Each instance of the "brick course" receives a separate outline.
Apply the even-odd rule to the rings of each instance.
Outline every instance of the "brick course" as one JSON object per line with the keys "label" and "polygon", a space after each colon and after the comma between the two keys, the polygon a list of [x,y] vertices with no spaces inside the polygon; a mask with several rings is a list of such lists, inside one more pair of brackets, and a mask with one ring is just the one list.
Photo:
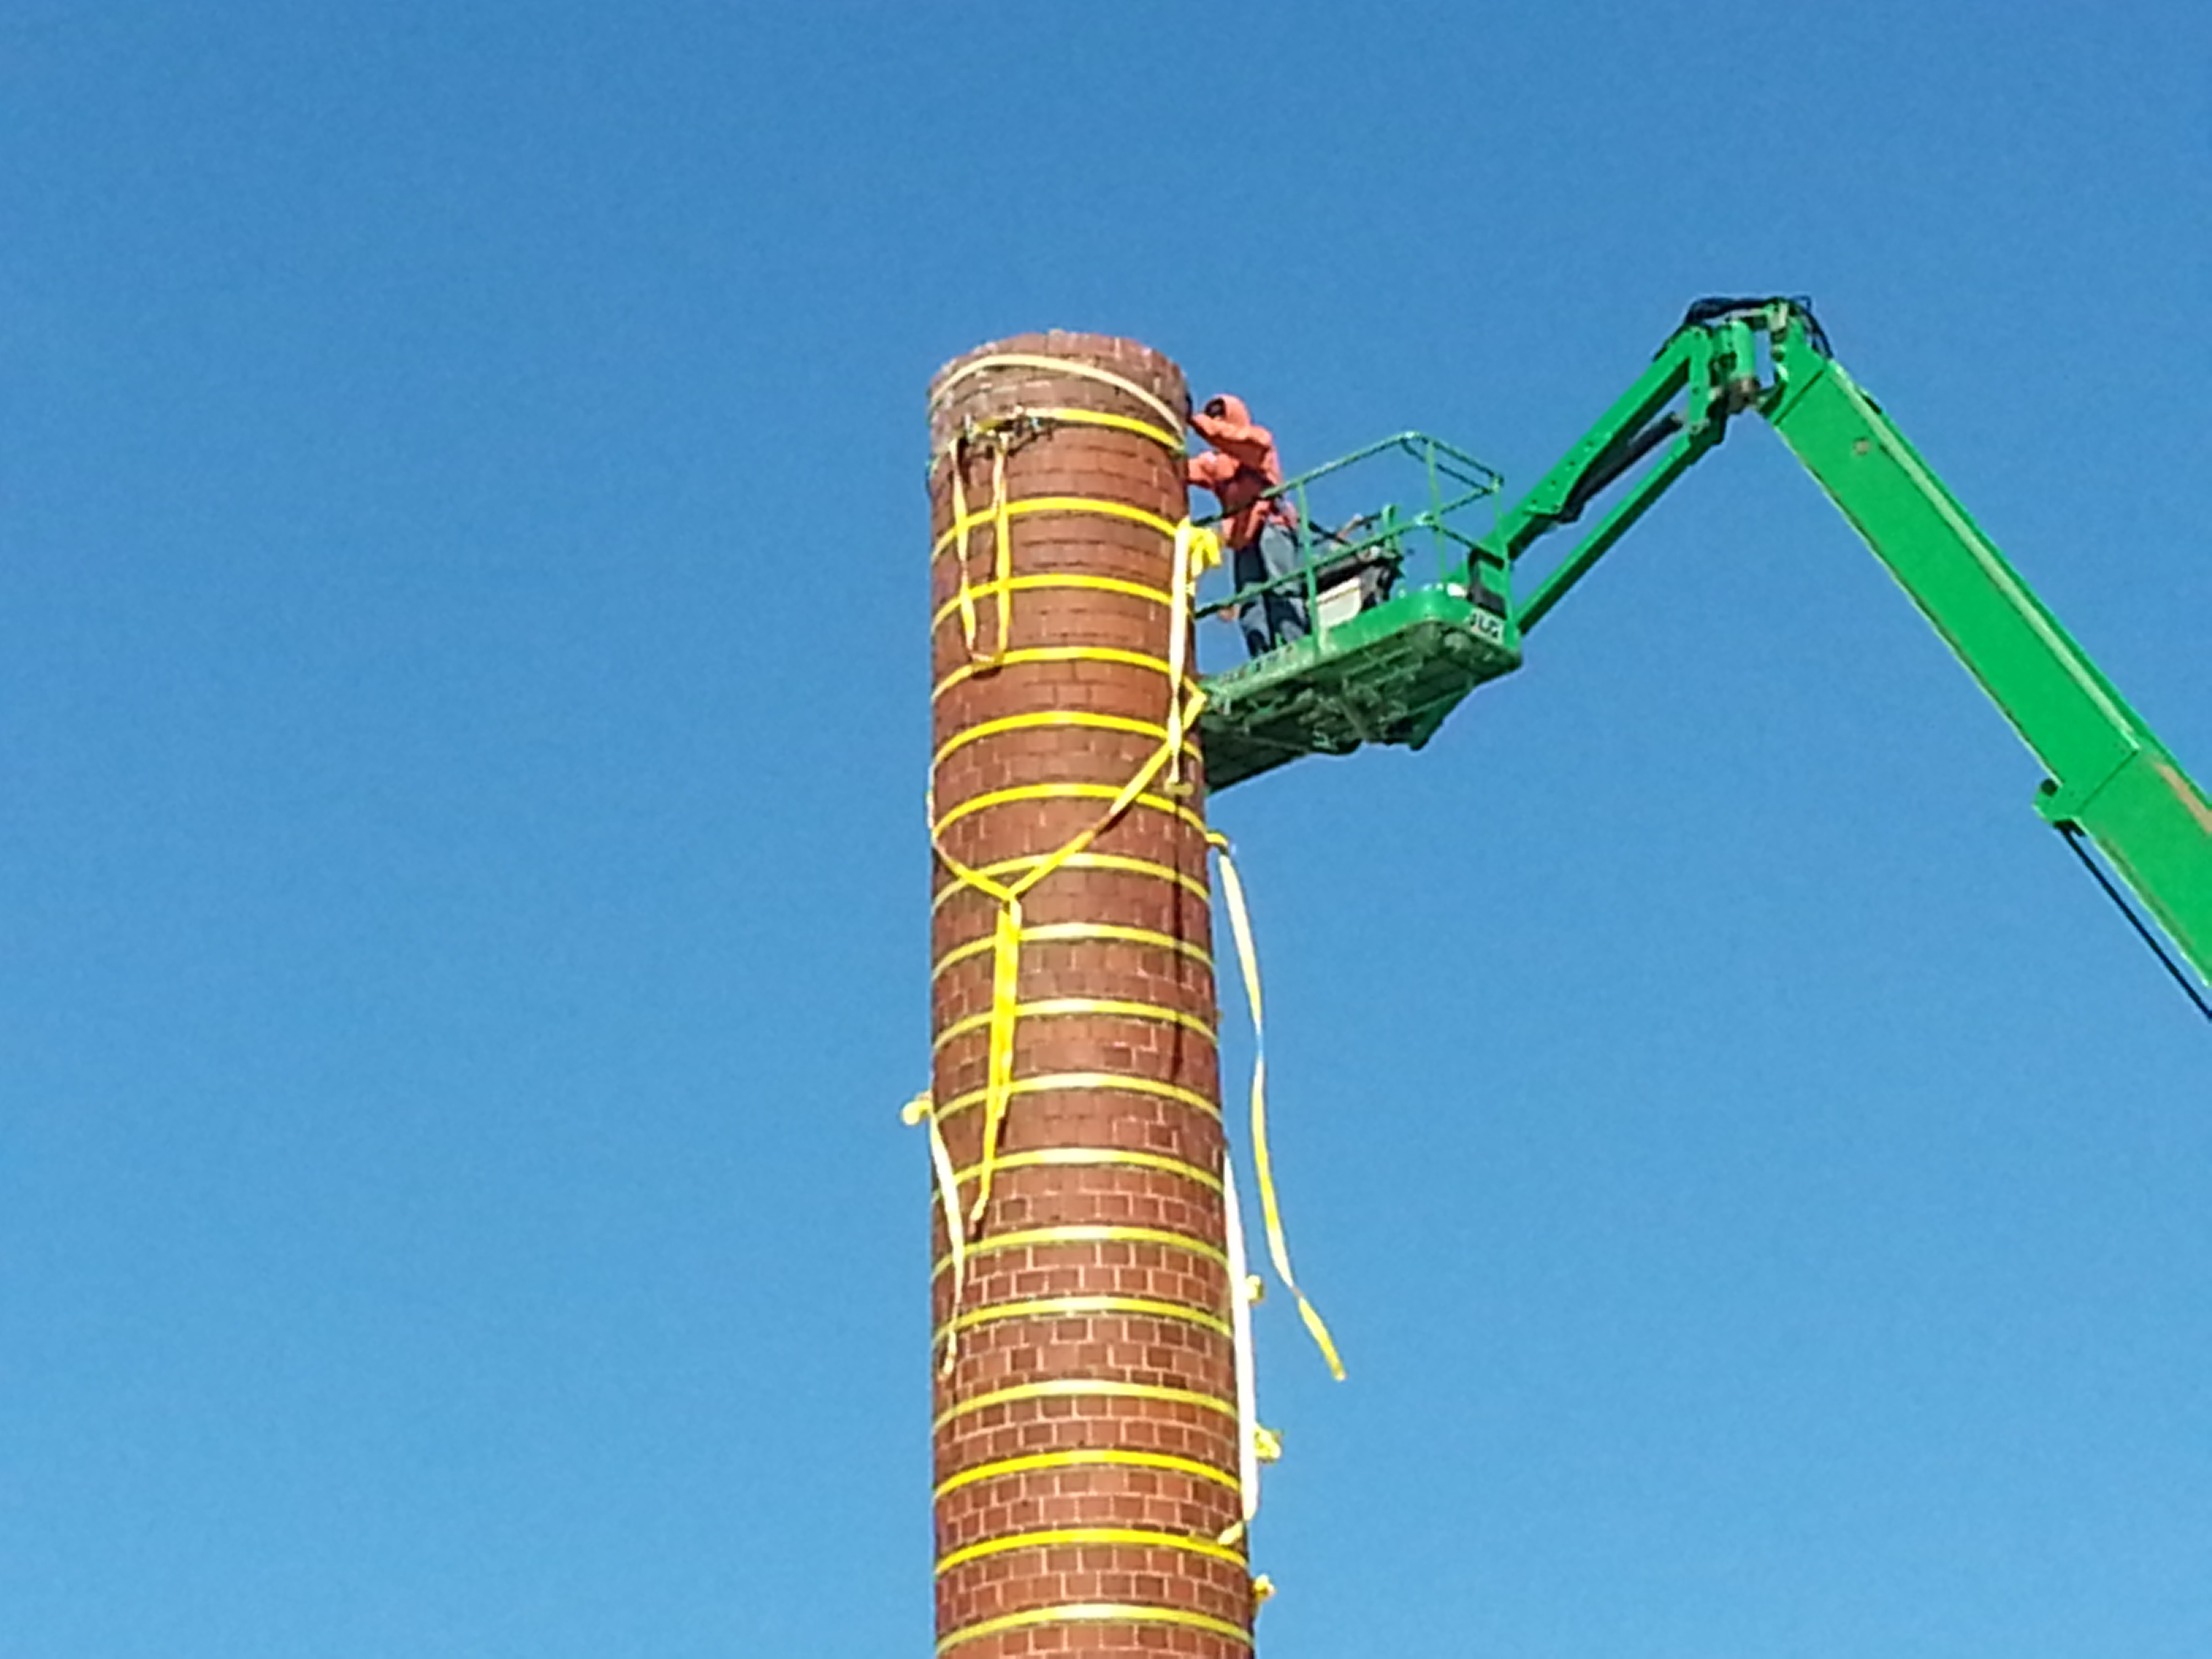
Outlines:
{"label": "brick course", "polygon": [[[1188,793],[1170,794],[1164,776],[1087,851],[1024,896],[1025,930],[1104,924],[1137,935],[1026,940],[1018,992],[1024,1006],[1070,998],[1146,1005],[1152,1012],[1030,1012],[1017,1027],[1012,1097],[992,1190],[957,1309],[941,1213],[931,1204],[933,1373],[939,1641],[1001,1617],[1016,1623],[955,1644],[961,1659],[1170,1655],[1241,1659],[1249,1649],[1250,1583],[1242,1555],[1214,1542],[1237,1516],[1237,1425],[1221,1190],[1222,1146],[1201,771],[1194,747],[1182,769]],[[958,612],[957,550],[949,546],[931,561],[935,806],[946,852],[972,867],[1048,854],[1085,829],[1159,745],[1157,735],[1111,728],[1111,720],[1165,723],[1170,611],[1159,600],[1111,586],[1049,586],[1049,578],[1103,579],[1166,594],[1172,545],[1155,527],[1098,514],[1040,511],[1012,519],[1012,573],[1048,583],[1015,588],[1004,642],[994,593],[975,593],[979,647],[1012,652],[997,668],[972,669]],[[996,903],[935,865],[932,908],[933,1092],[955,1166],[969,1171],[981,1155]],[[1077,424],[1024,438],[1006,457],[1006,497],[1088,496],[1121,503],[1172,524],[1186,512],[1178,457],[1134,432]],[[1093,410],[1160,425],[1158,414],[1120,390],[1070,373],[994,367],[962,376],[931,404],[933,546],[953,526],[951,445],[963,420],[1045,408]],[[933,392],[976,357],[1014,352],[1093,365],[1143,386],[1182,420],[1188,394],[1174,363],[1131,341],[1058,332],[1004,340],[946,366]],[[985,722],[1050,711],[1108,717],[1108,724],[1031,726],[954,740]],[[969,534],[969,581],[991,582],[998,554],[988,524]],[[963,482],[971,514],[992,503],[991,460],[972,453]],[[1052,1616],[1047,1610],[1107,1605],[1163,1610],[1155,1621]],[[1049,793],[975,806],[993,792],[1093,785],[1108,795]],[[1136,1538],[997,1540],[1105,1528]],[[956,1363],[939,1371],[947,1323],[957,1323]],[[1070,1307],[1023,1307],[1059,1298],[1093,1298]]]}

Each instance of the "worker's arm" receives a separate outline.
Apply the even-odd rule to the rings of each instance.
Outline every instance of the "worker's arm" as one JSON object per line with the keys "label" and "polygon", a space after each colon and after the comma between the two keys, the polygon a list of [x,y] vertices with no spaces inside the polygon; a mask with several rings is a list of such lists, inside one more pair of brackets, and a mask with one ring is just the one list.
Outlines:
{"label": "worker's arm", "polygon": [[1191,414],[1191,426],[1218,451],[1222,452],[1231,462],[1262,471],[1274,445],[1271,432],[1263,427],[1210,416],[1200,410]]}
{"label": "worker's arm", "polygon": [[1209,451],[1186,459],[1186,484],[1216,490],[1235,476],[1240,469],[1235,459],[1217,451]]}

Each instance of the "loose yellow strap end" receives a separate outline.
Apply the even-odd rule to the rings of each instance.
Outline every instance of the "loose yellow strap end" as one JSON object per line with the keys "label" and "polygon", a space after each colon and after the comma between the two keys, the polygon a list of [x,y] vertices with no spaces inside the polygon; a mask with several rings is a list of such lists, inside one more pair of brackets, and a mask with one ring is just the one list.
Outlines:
{"label": "loose yellow strap end", "polygon": [[971,1224],[980,1224],[986,1212],[991,1192],[1000,1134],[1012,1096],[1015,1032],[1018,1019],[1022,908],[1019,897],[1010,894],[1002,902],[994,924],[993,994],[987,1062],[986,1109],[977,1192],[969,1218]]}
{"label": "loose yellow strap end", "polygon": [[1243,888],[1224,836],[1210,830],[1208,842],[1214,848],[1253,1025],[1255,1054],[1249,1094],[1250,1129],[1255,1173],[1261,1200],[1262,1217],[1270,1259],[1279,1278],[1297,1300],[1303,1321],[1335,1380],[1345,1380],[1346,1370],[1327,1325],[1297,1283],[1290,1259],[1273,1174],[1267,1120],[1263,1006],[1257,955]]}
{"label": "loose yellow strap end", "polygon": [[[967,1243],[959,1211],[957,1172],[938,1123],[932,1095],[926,1091],[912,1098],[901,1111],[902,1121],[908,1126],[927,1124],[932,1163],[947,1231],[951,1274],[951,1310],[956,1316],[963,1300]],[[950,1322],[942,1370],[949,1373],[957,1357],[957,1326]]]}
{"label": "loose yellow strap end", "polygon": [[1335,1381],[1346,1381],[1346,1372],[1331,1334],[1319,1313],[1304,1296],[1299,1294],[1297,1300],[1300,1315],[1306,1328],[1322,1355]]}

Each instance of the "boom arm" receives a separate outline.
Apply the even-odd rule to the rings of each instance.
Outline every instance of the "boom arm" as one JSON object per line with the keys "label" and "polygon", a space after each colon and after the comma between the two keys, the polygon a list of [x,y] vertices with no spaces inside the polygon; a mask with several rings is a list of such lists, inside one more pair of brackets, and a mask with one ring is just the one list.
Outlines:
{"label": "boom arm", "polygon": [[2057,828],[2087,837],[2125,880],[2201,978],[2212,983],[2212,804],[2019,576],[1879,407],[1830,356],[1825,337],[1802,301],[1701,301],[1642,377],[1479,544],[1463,578],[1497,591],[1508,568],[1549,534],[1576,523],[1596,497],[1659,452],[1514,610],[1521,629],[1538,623],[1680,475],[1724,435],[1730,418],[1749,410],[1765,417],[2045,767],[2038,809]]}

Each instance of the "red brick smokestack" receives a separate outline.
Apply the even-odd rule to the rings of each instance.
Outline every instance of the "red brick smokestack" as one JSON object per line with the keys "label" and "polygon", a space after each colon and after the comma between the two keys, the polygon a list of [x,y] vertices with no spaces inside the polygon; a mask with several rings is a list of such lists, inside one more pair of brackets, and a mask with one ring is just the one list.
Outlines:
{"label": "red brick smokestack", "polygon": [[[1023,894],[1011,1089],[983,1214],[971,1223],[984,1154],[1000,900],[961,879],[948,860],[1011,884],[1101,819],[1114,797],[1160,750],[1170,714],[1174,532],[1186,509],[1180,449],[1188,388],[1173,362],[1124,339],[1056,332],[1000,341],[946,366],[932,392],[933,805],[941,856],[933,860],[933,1100],[969,1237],[957,1305],[945,1213],[933,1206],[933,1352],[938,1650],[961,1659],[1066,1655],[1243,1659],[1250,1646],[1252,1587],[1240,1545],[1220,1542],[1239,1520],[1239,1437],[1226,1245],[1203,792],[1194,750],[1155,781],[1092,842]],[[971,647],[962,613],[955,471],[971,516],[1011,501],[1006,634],[1000,639],[996,535],[987,520],[965,537],[975,635]]]}

